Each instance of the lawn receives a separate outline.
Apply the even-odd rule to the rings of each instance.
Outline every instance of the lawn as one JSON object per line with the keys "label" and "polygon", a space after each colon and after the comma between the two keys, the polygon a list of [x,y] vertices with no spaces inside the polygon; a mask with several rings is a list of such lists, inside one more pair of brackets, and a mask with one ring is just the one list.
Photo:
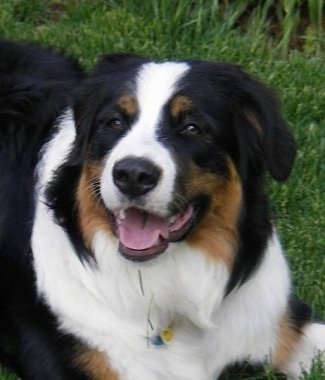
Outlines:
{"label": "lawn", "polygon": [[[295,135],[299,149],[295,167],[290,179],[286,184],[269,183],[274,215],[293,273],[293,280],[296,293],[312,305],[319,316],[325,318],[325,239],[323,234],[325,229],[325,55],[321,35],[311,28],[304,33],[304,38],[292,48],[265,30],[265,15],[256,11],[243,28],[235,28],[237,7],[221,12],[217,8],[218,1],[201,0],[196,2],[185,0],[130,0],[112,1],[78,0],[1,0],[0,11],[0,36],[15,40],[36,42],[76,56],[85,67],[89,68],[95,63],[98,56],[107,52],[131,52],[160,59],[177,58],[196,58],[236,63],[278,90],[283,106],[283,111]],[[267,368],[253,375],[245,367],[224,374],[224,379],[240,380],[245,379],[273,380],[282,379]],[[316,362],[313,374],[304,377],[309,380],[320,380],[325,378],[325,373]],[[0,380],[15,380],[14,376],[0,370]]]}

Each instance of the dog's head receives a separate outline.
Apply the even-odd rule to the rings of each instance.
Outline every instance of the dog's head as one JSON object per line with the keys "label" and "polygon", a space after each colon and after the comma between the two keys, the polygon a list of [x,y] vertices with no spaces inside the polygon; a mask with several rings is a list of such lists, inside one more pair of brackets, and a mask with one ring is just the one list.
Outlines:
{"label": "dog's head", "polygon": [[[75,189],[77,201],[79,227],[82,235],[90,246],[92,237],[100,228],[118,239],[120,253],[129,260],[146,261],[164,253],[170,244],[185,240],[190,244],[198,245],[213,257],[223,257],[230,265],[243,243],[240,236],[244,229],[255,228],[253,224],[264,214],[257,209],[265,207],[262,180],[267,169],[276,180],[283,181],[289,176],[295,154],[295,146],[292,136],[280,116],[274,95],[256,80],[234,65],[196,61],[155,63],[139,57],[125,55],[106,56],[91,76],[78,91],[74,107],[77,135],[76,144],[70,158],[70,166],[79,166]],[[247,214],[255,214],[250,220]]]}

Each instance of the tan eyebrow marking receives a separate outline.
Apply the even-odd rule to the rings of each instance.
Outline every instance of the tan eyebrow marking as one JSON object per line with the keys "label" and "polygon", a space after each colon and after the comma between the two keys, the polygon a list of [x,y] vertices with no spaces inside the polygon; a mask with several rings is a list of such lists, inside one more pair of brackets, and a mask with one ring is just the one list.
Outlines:
{"label": "tan eyebrow marking", "polygon": [[138,112],[138,105],[136,100],[133,96],[129,95],[125,95],[121,97],[120,97],[118,101],[118,105],[122,111],[126,113],[128,117],[135,117]]}
{"label": "tan eyebrow marking", "polygon": [[184,96],[176,96],[172,101],[170,105],[170,112],[172,116],[176,118],[182,114],[188,111],[192,108],[192,102],[188,97]]}

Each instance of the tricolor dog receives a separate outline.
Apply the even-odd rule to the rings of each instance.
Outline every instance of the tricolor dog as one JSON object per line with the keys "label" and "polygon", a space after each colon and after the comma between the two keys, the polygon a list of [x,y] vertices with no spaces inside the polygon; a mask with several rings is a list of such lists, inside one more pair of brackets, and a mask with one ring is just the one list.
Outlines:
{"label": "tricolor dog", "polygon": [[258,81],[234,65],[191,60],[157,62],[130,55],[107,55],[87,78],[75,61],[38,48],[1,42],[0,47],[0,185],[0,359],[27,380],[216,380],[227,365],[247,361],[254,365],[268,363],[292,379],[298,379],[303,370],[309,371],[314,357],[325,349],[325,324],[312,321],[310,308],[293,296],[288,266],[272,221],[265,186],[266,172],[279,181],[285,181],[290,173],[296,152],[293,138],[280,114],[274,94]]}

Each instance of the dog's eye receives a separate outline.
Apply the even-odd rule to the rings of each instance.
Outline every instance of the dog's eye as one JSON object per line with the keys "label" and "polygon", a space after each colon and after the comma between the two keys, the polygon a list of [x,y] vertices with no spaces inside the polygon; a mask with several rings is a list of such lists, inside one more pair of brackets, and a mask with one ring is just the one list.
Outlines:
{"label": "dog's eye", "polygon": [[122,130],[124,127],[124,125],[122,121],[118,118],[113,118],[109,120],[108,125],[111,128],[117,130]]}
{"label": "dog's eye", "polygon": [[201,134],[201,130],[197,125],[193,124],[188,124],[190,125],[186,125],[180,132],[181,135],[190,136],[196,136],[200,134]]}

